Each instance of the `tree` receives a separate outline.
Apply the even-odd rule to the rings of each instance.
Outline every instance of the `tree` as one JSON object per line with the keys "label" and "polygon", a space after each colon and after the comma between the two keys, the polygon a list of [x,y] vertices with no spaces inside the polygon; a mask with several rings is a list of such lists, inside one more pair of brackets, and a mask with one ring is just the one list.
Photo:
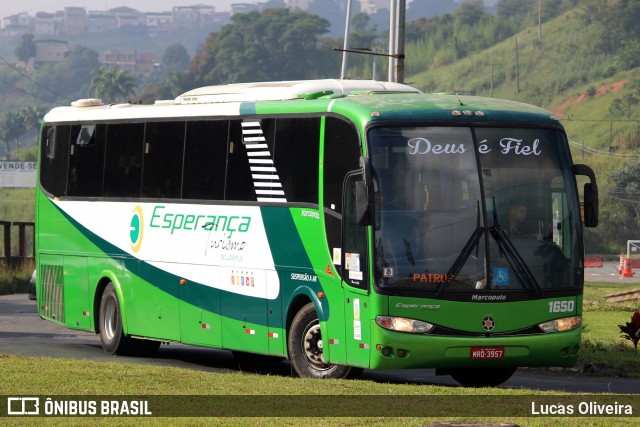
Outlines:
{"label": "tree", "polygon": [[633,161],[628,163],[621,168],[609,172],[607,176],[611,182],[615,184],[615,188],[609,192],[609,196],[614,199],[624,202],[632,207],[635,214],[635,220],[640,222],[640,163]]}
{"label": "tree", "polygon": [[18,112],[12,112],[10,111],[4,114],[0,128],[0,133],[5,144],[5,160],[12,160],[12,155],[11,142],[14,141],[17,149],[19,142],[19,138],[25,131],[24,121],[23,121]]}
{"label": "tree", "polygon": [[303,12],[277,8],[267,10],[261,13],[255,12],[233,15],[231,24],[225,25],[217,35],[208,37],[204,51],[194,58],[192,65],[193,81],[205,84],[256,81],[305,79],[325,77],[336,74],[339,58],[331,52],[321,51],[318,47],[320,35],[326,33],[330,23],[323,18]]}
{"label": "tree", "polygon": [[90,86],[90,90],[96,97],[108,101],[119,102],[129,96],[134,94],[137,84],[135,79],[131,74],[116,67],[103,66],[94,71]]}
{"label": "tree", "polygon": [[30,59],[35,57],[36,53],[36,46],[34,40],[34,35],[30,33],[26,33],[28,34],[23,34],[18,45],[16,47],[14,52],[17,59],[27,64]]}
{"label": "tree", "polygon": [[461,4],[458,10],[454,14],[454,15],[460,26],[474,26],[480,23],[481,21],[486,15],[484,11],[484,3],[480,0],[473,0],[475,1],[468,2]]}
{"label": "tree", "polygon": [[35,80],[38,85],[29,86],[29,91],[40,96],[44,95],[48,97],[54,92],[43,92],[41,87],[54,88],[56,93],[60,95],[56,99],[52,99],[52,103],[70,102],[76,99],[89,97],[88,89],[92,78],[92,71],[100,67],[99,54],[86,46],[78,45],[70,52],[64,60],[59,63],[45,66],[37,70],[35,74]]}
{"label": "tree", "polygon": [[188,68],[191,59],[186,48],[180,43],[168,46],[165,50],[162,56],[162,66],[165,73],[185,72]]}
{"label": "tree", "polygon": [[32,106],[26,107],[19,111],[19,116],[23,123],[25,131],[29,131],[34,129],[38,129],[41,121],[44,116],[48,110],[48,108],[42,105],[38,105],[36,106]]}

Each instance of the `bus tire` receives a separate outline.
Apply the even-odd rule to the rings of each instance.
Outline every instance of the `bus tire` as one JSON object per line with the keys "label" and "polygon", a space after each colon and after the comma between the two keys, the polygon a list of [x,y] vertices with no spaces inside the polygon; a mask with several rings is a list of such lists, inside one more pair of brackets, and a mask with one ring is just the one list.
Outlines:
{"label": "bus tire", "polygon": [[318,316],[315,310],[313,303],[307,303],[295,316],[289,329],[287,340],[289,355],[294,376],[306,378],[348,378],[362,370],[352,368],[347,366],[325,363],[323,357],[323,344]]}
{"label": "bus tire", "polygon": [[483,368],[453,369],[448,372],[457,382],[466,387],[495,387],[502,384],[511,378],[516,369],[515,367],[508,368]]}
{"label": "bus tire", "polygon": [[111,282],[105,288],[101,298],[99,314],[99,331],[103,349],[106,353],[114,355],[115,354],[122,355],[131,353],[135,346],[133,339],[124,335],[122,328],[122,321],[120,305],[114,286]]}

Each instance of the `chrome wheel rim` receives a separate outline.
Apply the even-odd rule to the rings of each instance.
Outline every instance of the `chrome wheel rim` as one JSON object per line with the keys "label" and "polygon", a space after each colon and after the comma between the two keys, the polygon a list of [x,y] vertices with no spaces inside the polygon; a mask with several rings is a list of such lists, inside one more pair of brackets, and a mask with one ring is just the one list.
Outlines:
{"label": "chrome wheel rim", "polygon": [[103,324],[103,328],[106,338],[110,341],[114,339],[116,331],[117,317],[117,306],[114,298],[109,298],[105,303]]}
{"label": "chrome wheel rim", "polygon": [[305,329],[302,342],[303,348],[303,354],[308,364],[314,368],[320,370],[328,370],[332,365],[325,363],[323,356],[323,343],[319,321],[315,320],[308,325]]}

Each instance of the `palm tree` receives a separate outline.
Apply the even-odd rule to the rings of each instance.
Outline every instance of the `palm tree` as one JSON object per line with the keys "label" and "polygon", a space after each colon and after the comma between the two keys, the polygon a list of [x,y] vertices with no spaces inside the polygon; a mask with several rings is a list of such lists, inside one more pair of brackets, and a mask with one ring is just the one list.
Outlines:
{"label": "palm tree", "polygon": [[19,138],[25,131],[25,124],[18,112],[6,112],[3,118],[0,127],[0,133],[5,144],[5,160],[11,160],[12,156],[11,143],[12,139],[16,141],[16,148],[19,142]]}
{"label": "palm tree", "polygon": [[137,83],[134,77],[128,72],[115,67],[100,67],[94,71],[90,86],[90,91],[92,91],[96,97],[108,101],[119,102],[131,95],[135,94],[135,90]]}
{"label": "palm tree", "polygon": [[48,110],[46,106],[40,105],[36,105],[23,108],[19,113],[20,117],[24,123],[25,131],[30,131],[30,130],[39,128],[41,122],[44,116]]}

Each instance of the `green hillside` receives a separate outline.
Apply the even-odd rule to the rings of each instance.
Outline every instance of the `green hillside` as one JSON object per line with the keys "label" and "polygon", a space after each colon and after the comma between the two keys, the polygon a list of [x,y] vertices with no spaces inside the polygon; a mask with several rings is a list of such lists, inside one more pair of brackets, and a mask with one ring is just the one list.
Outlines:
{"label": "green hillside", "polygon": [[[448,91],[511,99],[542,106],[559,116],[566,128],[575,162],[587,163],[594,168],[599,182],[601,206],[601,226],[595,230],[587,230],[587,252],[618,254],[626,249],[626,239],[640,239],[639,217],[636,209],[640,200],[640,175],[623,182],[609,178],[610,172],[634,167],[640,154],[640,69],[627,59],[629,46],[640,44],[637,39],[629,40],[625,46],[608,51],[602,47],[602,27],[595,22],[585,23],[585,9],[581,4],[567,12],[543,24],[539,40],[537,26],[533,25],[486,49],[477,51],[441,67],[435,60],[421,72],[405,77],[408,83],[428,92]],[[419,45],[408,45],[407,58],[419,53]],[[623,189],[625,201],[611,198],[613,194],[620,195]],[[476,30],[480,34],[483,28],[481,23]],[[516,69],[516,42],[517,46],[517,74]]]}

